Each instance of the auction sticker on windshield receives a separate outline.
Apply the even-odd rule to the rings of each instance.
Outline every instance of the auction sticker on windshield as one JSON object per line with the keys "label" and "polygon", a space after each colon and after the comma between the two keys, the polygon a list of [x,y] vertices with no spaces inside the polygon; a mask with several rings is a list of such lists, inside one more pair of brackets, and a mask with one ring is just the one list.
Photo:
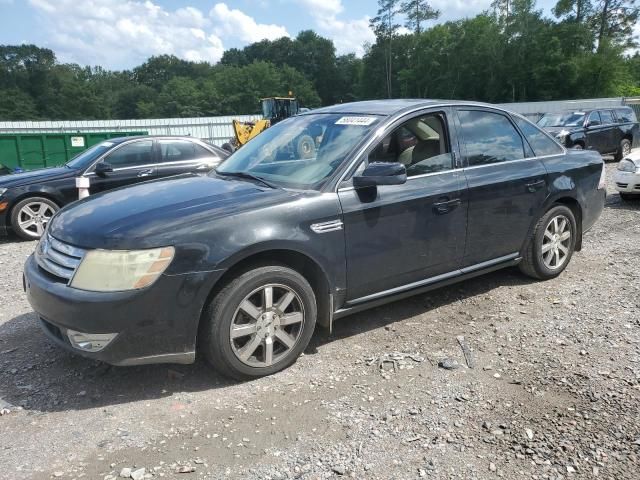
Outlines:
{"label": "auction sticker on windshield", "polygon": [[341,118],[334,123],[337,125],[347,125],[364,126],[368,126],[372,124],[372,123],[376,121],[376,117],[356,116],[346,116]]}

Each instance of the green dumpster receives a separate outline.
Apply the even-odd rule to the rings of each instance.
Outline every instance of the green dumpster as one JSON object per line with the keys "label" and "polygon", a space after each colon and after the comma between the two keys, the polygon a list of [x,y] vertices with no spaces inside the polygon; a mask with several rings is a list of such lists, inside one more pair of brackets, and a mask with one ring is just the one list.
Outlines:
{"label": "green dumpster", "polygon": [[0,133],[0,163],[11,168],[20,168],[26,170],[62,165],[77,154],[94,145],[110,138],[128,136],[147,135],[147,132],[104,132],[52,133],[33,134],[29,133],[20,134],[6,133]]}

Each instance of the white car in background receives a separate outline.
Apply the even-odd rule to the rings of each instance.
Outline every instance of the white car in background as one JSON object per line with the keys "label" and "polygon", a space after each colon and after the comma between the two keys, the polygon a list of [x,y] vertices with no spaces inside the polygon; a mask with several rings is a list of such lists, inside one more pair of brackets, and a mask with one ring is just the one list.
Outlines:
{"label": "white car in background", "polygon": [[614,176],[615,187],[623,200],[640,200],[640,148],[625,156],[619,163]]}

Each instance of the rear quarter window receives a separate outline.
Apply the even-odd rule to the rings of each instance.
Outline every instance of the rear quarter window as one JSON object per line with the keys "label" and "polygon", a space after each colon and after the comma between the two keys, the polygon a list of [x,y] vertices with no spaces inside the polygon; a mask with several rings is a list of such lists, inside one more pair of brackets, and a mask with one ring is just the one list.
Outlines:
{"label": "rear quarter window", "polygon": [[617,110],[616,108],[615,113],[619,123],[637,122],[637,118],[634,111],[629,108],[622,108]]}
{"label": "rear quarter window", "polygon": [[545,156],[561,154],[564,152],[561,146],[533,124],[522,118],[518,117],[513,117],[516,123],[524,135],[527,141],[533,150],[536,156]]}

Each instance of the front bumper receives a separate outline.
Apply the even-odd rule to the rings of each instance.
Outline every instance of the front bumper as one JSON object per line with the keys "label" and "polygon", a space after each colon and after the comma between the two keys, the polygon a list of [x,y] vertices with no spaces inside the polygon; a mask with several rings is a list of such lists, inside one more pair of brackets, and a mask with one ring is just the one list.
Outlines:
{"label": "front bumper", "polygon": [[[72,288],[43,271],[37,264],[33,255],[26,261],[24,273],[24,286],[29,302],[39,317],[45,334],[59,346],[78,354],[115,365],[130,365],[154,363],[192,363],[195,358],[195,347],[199,320],[209,291],[218,274],[209,272],[170,276],[164,275],[150,287],[139,291],[121,292],[89,292]],[[86,333],[88,338],[106,338],[99,334],[108,334],[114,337],[102,348],[97,351],[89,351],[79,348],[78,335],[75,342],[68,336],[74,332]]]}
{"label": "front bumper", "polygon": [[631,193],[640,194],[640,174],[633,172],[625,172],[617,170],[614,175],[614,179],[615,185],[616,190],[623,193]]}

